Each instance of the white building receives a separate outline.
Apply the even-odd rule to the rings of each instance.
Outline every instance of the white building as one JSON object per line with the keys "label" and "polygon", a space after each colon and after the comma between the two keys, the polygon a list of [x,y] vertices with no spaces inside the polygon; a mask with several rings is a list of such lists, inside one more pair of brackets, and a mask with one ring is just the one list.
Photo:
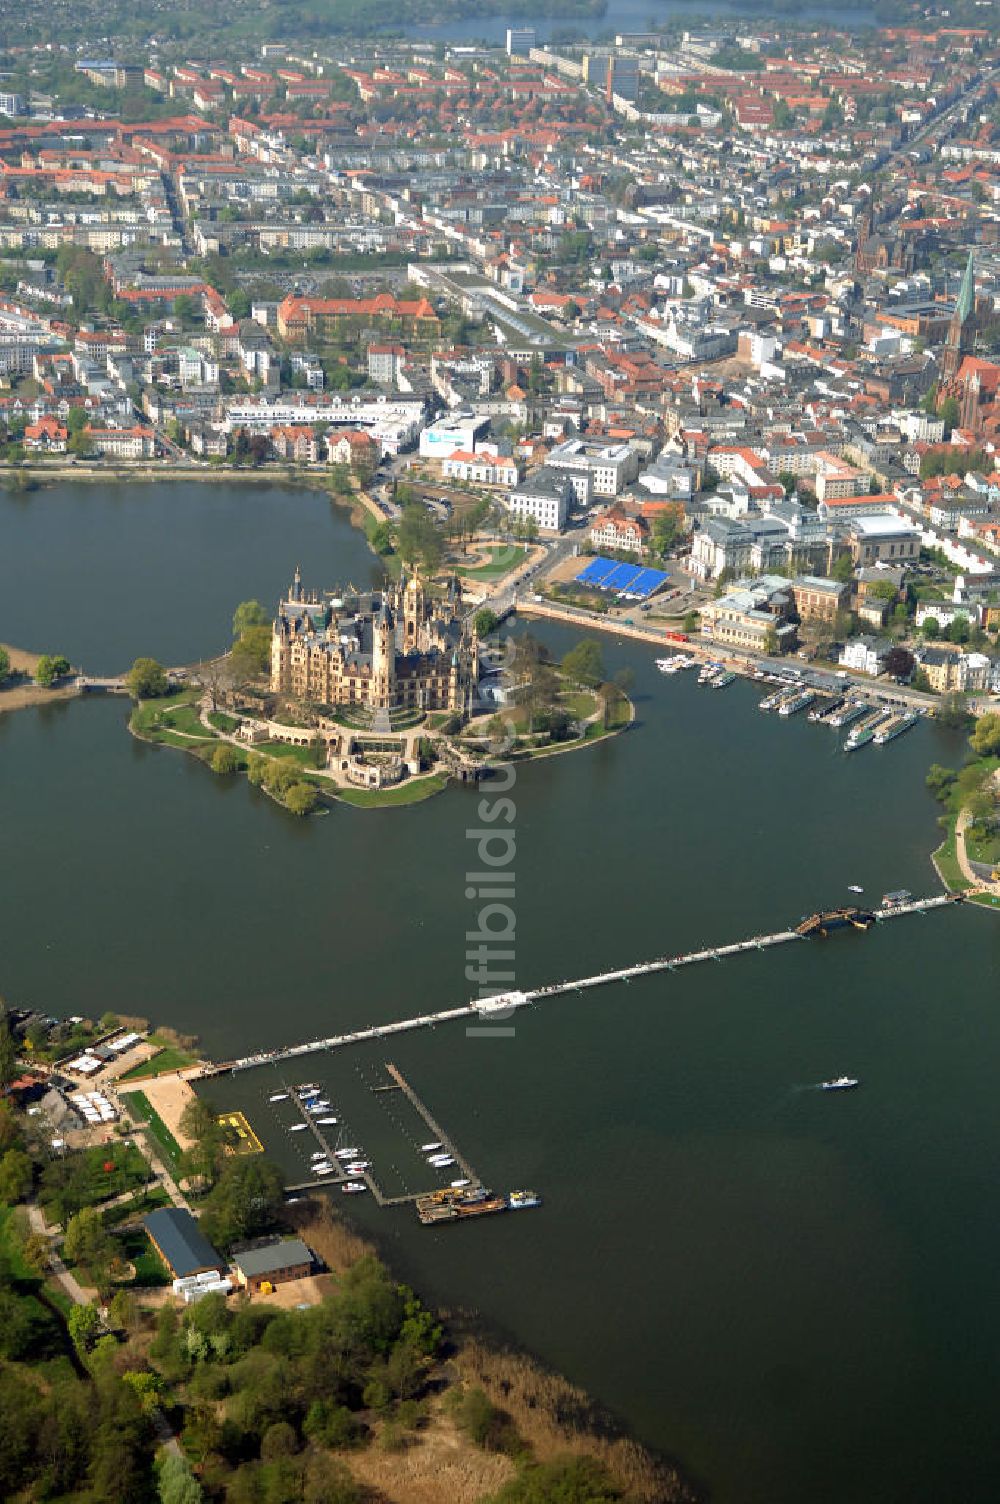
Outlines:
{"label": "white building", "polygon": [[551,531],[560,531],[564,528],[569,512],[572,495],[572,487],[568,478],[544,466],[509,494],[505,504],[512,515],[518,518],[534,520],[540,529]]}
{"label": "white building", "polygon": [[467,412],[451,413],[436,420],[420,433],[419,453],[422,458],[443,460],[458,450],[475,451],[477,439],[489,429],[490,418]]}
{"label": "white building", "polygon": [[577,501],[585,506],[593,495],[610,497],[617,496],[638,474],[639,456],[628,444],[610,445],[593,444],[576,438],[556,446],[550,453],[546,463],[548,468],[565,472],[571,481]]}
{"label": "white building", "polygon": [[841,666],[876,677],[884,671],[886,658],[891,648],[891,643],[885,639],[864,636],[860,636],[848,641],[843,648],[838,661]]}

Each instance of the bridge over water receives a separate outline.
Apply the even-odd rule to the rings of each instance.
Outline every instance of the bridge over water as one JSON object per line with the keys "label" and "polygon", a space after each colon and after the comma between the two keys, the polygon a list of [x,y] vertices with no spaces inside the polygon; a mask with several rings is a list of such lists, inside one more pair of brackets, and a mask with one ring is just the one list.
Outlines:
{"label": "bridge over water", "polygon": [[[824,919],[844,924],[844,915],[863,915],[866,923],[877,923],[945,907],[962,900],[963,894],[946,893],[899,903],[872,911],[838,910],[812,916],[798,928],[753,936],[743,940],[671,956],[665,956],[587,977],[557,982],[533,990],[512,992],[470,1001],[452,1008],[254,1054],[205,1068],[203,1077],[281,1063],[326,1050],[333,1050],[462,1019],[480,1024],[510,1016],[513,1012],[555,998],[666,971],[674,971],[706,961],[718,961],[752,951],[761,952],[782,944],[801,941],[826,932]],[[858,924],[857,919],[847,918],[846,924]]]}

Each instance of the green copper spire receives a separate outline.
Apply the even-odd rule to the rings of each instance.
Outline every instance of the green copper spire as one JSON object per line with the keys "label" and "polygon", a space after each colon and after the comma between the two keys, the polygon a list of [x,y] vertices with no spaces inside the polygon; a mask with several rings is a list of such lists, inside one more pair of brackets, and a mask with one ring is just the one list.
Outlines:
{"label": "green copper spire", "polygon": [[956,314],[963,325],[974,309],[975,296],[974,273],[974,258],[973,253],[970,249],[967,265],[964,274],[956,305]]}

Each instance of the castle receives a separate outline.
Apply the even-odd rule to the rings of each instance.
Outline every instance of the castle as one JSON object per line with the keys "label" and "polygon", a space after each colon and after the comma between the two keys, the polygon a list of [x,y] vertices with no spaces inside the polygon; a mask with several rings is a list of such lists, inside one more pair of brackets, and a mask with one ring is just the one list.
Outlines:
{"label": "castle", "polygon": [[373,712],[446,710],[465,714],[470,707],[480,672],[475,637],[461,617],[461,586],[454,580],[443,600],[430,598],[417,572],[384,589],[323,600],[314,592],[307,597],[297,568],[289,596],[280,602],[272,629],[270,691],[321,706],[352,706]]}

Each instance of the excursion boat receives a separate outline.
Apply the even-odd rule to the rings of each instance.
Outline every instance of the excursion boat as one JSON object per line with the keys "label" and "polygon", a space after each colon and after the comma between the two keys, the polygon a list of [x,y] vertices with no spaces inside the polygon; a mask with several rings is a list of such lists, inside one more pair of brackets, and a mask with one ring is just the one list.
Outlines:
{"label": "excursion boat", "polygon": [[892,890],[883,895],[881,902],[881,906],[885,909],[891,909],[900,907],[911,901],[912,893],[908,890],[902,889],[900,890]]}
{"label": "excursion boat", "polygon": [[877,732],[873,738],[875,745],[883,745],[908,731],[920,719],[916,713],[907,713]]}
{"label": "excursion boat", "polygon": [[341,1186],[342,1193],[347,1194],[355,1194],[367,1191],[368,1187],[363,1182],[355,1181],[350,1181]]}
{"label": "excursion boat", "polygon": [[540,1206],[542,1198],[532,1190],[515,1190],[510,1192],[507,1199],[509,1209],[514,1210]]}
{"label": "excursion boat", "polygon": [[712,682],[711,687],[717,689],[721,689],[727,687],[735,681],[738,676],[733,672],[728,670],[724,670],[718,674]]}
{"label": "excursion boat", "polygon": [[272,1103],[276,1103],[284,1101],[288,1099],[288,1093],[280,1092],[270,1095],[269,1100]]}
{"label": "excursion boat", "polygon": [[820,1089],[827,1091],[831,1091],[848,1090],[856,1088],[860,1085],[859,1079],[846,1076],[842,1076],[820,1083]]}
{"label": "excursion boat", "polygon": [[830,715],[827,723],[831,726],[838,729],[854,722],[867,712],[869,707],[863,702],[848,700],[839,711]]}
{"label": "excursion boat", "polygon": [[815,692],[808,690],[804,690],[786,699],[778,708],[778,714],[782,717],[789,717],[796,714],[812,705],[816,698]]}

